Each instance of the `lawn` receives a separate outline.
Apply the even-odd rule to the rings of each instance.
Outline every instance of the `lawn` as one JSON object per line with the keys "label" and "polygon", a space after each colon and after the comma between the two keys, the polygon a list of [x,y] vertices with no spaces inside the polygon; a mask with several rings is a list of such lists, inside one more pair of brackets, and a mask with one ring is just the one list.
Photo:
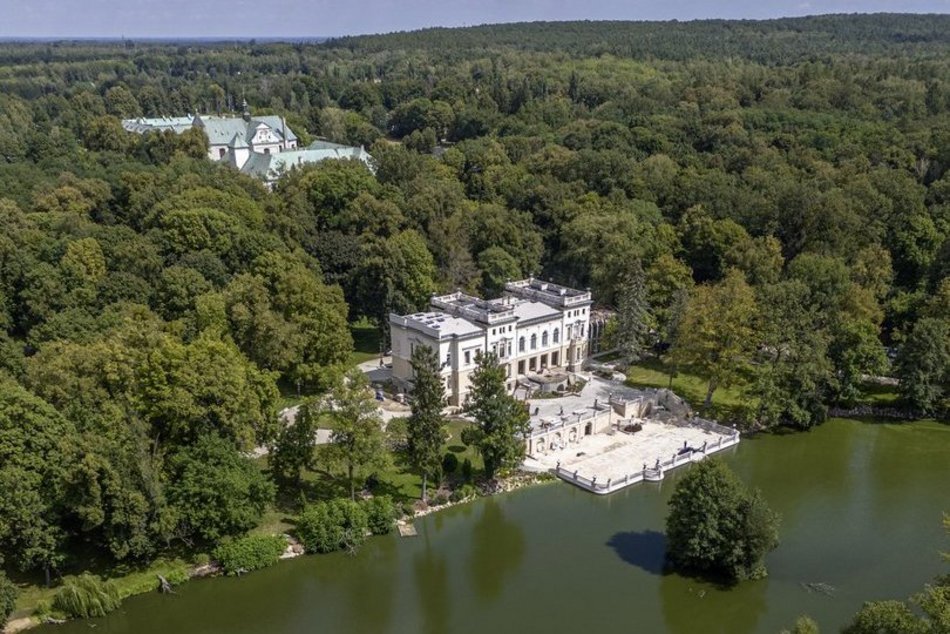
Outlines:
{"label": "lawn", "polygon": [[[754,404],[750,397],[743,394],[743,385],[718,388],[714,394],[713,401],[712,417],[727,420],[741,418],[742,410]],[[633,387],[645,387],[666,388],[670,386],[669,367],[655,359],[646,359],[628,369],[626,382]],[[679,371],[671,384],[673,391],[684,398],[697,410],[702,406],[706,393],[707,383],[704,379],[688,372]],[[862,396],[858,399],[857,404],[878,407],[898,407],[899,395],[897,387],[868,382],[861,387]]]}
{"label": "lawn", "polygon": [[364,318],[350,325],[350,332],[354,342],[354,349],[350,354],[348,362],[349,366],[355,366],[367,361],[379,358],[381,351],[381,331],[373,324]]}
{"label": "lawn", "polygon": [[[276,506],[267,512],[258,527],[251,532],[269,534],[285,532],[292,529],[303,502],[312,502],[349,496],[348,486],[338,469],[329,469],[325,458],[326,446],[320,446],[316,450],[315,470],[305,470],[301,477],[301,486],[279,495]],[[421,478],[411,467],[404,452],[393,452],[388,466],[376,474],[377,482],[373,489],[374,493],[391,496],[397,504],[414,501],[421,497]],[[442,448],[442,454],[451,452],[456,455],[460,464],[469,458],[476,473],[484,468],[483,462],[474,448],[464,444],[461,439],[462,430],[471,424],[463,420],[450,419],[446,425],[448,436]],[[267,469],[267,457],[258,460],[261,469]]]}
{"label": "lawn", "polygon": [[868,382],[863,385],[861,389],[862,395],[858,402],[861,405],[866,405],[874,407],[893,407],[898,406],[899,394],[896,386],[884,385]]}
{"label": "lawn", "polygon": [[[670,388],[669,367],[654,359],[646,359],[628,369],[627,376],[627,384],[636,387]],[[741,417],[741,411],[750,404],[747,397],[742,395],[742,386],[732,386],[728,387],[720,387],[714,392],[711,416],[718,419],[731,420]],[[708,382],[700,377],[680,370],[672,381],[672,391],[685,399],[698,411],[703,404],[708,386]]]}
{"label": "lawn", "polygon": [[[159,574],[173,583],[179,583],[187,579],[193,553],[182,552],[165,558],[160,558],[145,566],[125,565],[102,561],[76,561],[72,567],[78,570],[88,571],[114,581],[122,598],[157,590]],[[56,581],[48,589],[41,578],[35,578],[15,578],[19,592],[13,617],[27,616],[35,612],[41,604],[49,606],[60,586]]]}

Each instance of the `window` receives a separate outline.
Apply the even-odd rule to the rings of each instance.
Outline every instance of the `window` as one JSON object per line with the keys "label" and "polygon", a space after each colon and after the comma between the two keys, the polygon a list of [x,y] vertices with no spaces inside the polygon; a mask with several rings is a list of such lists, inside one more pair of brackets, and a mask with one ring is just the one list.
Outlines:
{"label": "window", "polygon": [[471,352],[467,350],[464,352],[465,364],[466,365],[470,365],[471,361]]}
{"label": "window", "polygon": [[548,333],[549,332],[545,331],[542,334],[542,347],[546,347],[548,344]]}
{"label": "window", "polygon": [[585,325],[581,324],[579,326],[579,337],[583,337],[584,335],[584,326]]}
{"label": "window", "polygon": [[572,337],[572,326],[570,325],[568,325],[566,335],[568,339],[571,339]]}
{"label": "window", "polygon": [[559,329],[555,328],[553,332],[553,343],[557,344],[558,342],[559,344]]}
{"label": "window", "polygon": [[270,153],[270,148],[264,148],[264,153],[265,155],[269,155]]}
{"label": "window", "polygon": [[225,156],[226,152],[227,151],[223,148],[219,149],[219,158],[223,158]]}
{"label": "window", "polygon": [[524,338],[523,336],[519,338],[519,352],[524,352],[525,350],[525,336]]}
{"label": "window", "polygon": [[447,353],[446,357],[445,366],[451,366],[452,361],[452,357],[451,353]]}
{"label": "window", "polygon": [[531,335],[530,346],[532,350],[536,349],[537,347],[537,335],[536,333]]}
{"label": "window", "polygon": [[492,335],[495,335],[496,333],[496,329],[493,328],[492,331]]}

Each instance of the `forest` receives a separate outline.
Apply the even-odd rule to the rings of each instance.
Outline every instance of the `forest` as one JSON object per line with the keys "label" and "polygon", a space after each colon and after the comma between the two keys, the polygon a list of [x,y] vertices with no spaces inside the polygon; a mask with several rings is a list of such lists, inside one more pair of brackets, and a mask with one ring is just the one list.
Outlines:
{"label": "forest", "polygon": [[[507,279],[533,275],[592,290],[596,303],[619,311],[612,337],[630,356],[703,377],[709,403],[721,387],[740,390],[744,406],[723,414],[746,429],[807,428],[825,421],[830,410],[866,403],[868,377],[889,377],[898,383],[889,407],[909,417],[950,418],[950,16],[871,15],[789,19],[766,22],[622,23],[538,23],[342,38],[319,44],[79,42],[0,43],[0,551],[10,573],[58,576],[88,561],[146,562],[179,545],[202,550],[254,527],[286,482],[244,456],[256,446],[275,446],[282,434],[275,412],[297,394],[316,397],[338,387],[354,359],[354,326],[377,328],[384,340],[388,314],[422,310],[433,292],[461,289],[496,297]],[[358,162],[329,161],[289,172],[274,189],[207,158],[204,133],[128,135],[121,118],[237,112],[245,99],[255,114],[282,114],[304,143],[317,138],[366,147],[375,160],[375,175]]]}

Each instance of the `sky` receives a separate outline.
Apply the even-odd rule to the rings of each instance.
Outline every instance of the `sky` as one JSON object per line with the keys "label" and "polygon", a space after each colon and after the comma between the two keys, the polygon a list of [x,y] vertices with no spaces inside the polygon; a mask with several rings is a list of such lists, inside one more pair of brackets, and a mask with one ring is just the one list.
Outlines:
{"label": "sky", "polygon": [[757,19],[830,13],[910,12],[917,13],[950,13],[950,0],[0,0],[0,37],[211,37],[312,37],[399,31],[435,26],[460,26],[490,23],[545,20],[686,20],[708,18],[744,18]]}

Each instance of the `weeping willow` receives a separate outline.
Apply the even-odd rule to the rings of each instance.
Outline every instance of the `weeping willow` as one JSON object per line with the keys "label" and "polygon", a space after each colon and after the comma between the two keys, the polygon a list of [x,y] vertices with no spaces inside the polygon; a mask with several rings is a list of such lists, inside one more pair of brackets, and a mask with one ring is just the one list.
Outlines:
{"label": "weeping willow", "polygon": [[120,598],[118,589],[112,581],[104,581],[88,572],[77,577],[68,578],[61,589],[56,594],[53,604],[53,608],[73,617],[82,618],[103,616],[118,607],[120,603]]}

